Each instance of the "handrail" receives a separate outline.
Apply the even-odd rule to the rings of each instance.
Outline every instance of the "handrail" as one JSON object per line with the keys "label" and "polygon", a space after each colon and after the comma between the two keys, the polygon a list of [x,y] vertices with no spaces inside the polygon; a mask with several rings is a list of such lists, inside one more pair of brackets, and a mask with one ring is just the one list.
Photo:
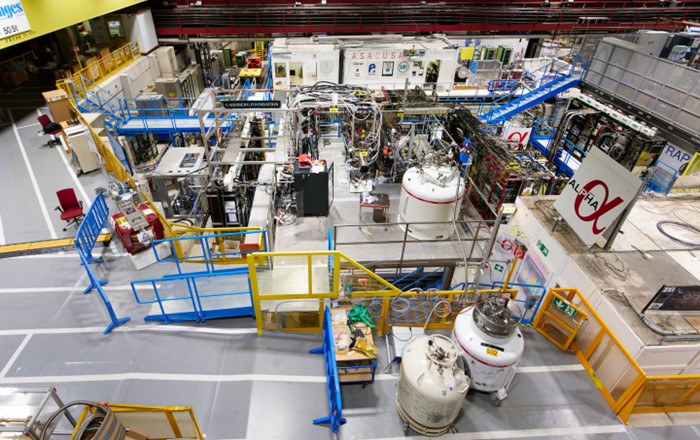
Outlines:
{"label": "handrail", "polygon": [[[554,58],[551,62],[531,71],[526,71],[522,78],[518,80],[519,87],[513,87],[510,92],[487,104],[480,104],[478,111],[479,116],[485,115],[499,107],[506,101],[510,101],[514,95],[518,94],[522,96],[529,92],[546,85],[553,80],[543,82],[548,76],[544,74],[549,69],[555,66],[558,62],[565,61],[565,64],[549,71],[549,76],[554,76],[563,78],[567,78],[572,76],[577,65],[582,61],[586,66],[587,57],[574,53],[574,57],[572,61],[566,63],[565,59],[570,58],[573,54],[568,54],[565,56]],[[539,78],[532,78],[535,73],[543,73]],[[581,77],[585,71],[585,66],[580,75]],[[488,105],[488,111],[483,110]],[[564,70],[569,71],[561,74]]]}
{"label": "handrail", "polygon": [[334,434],[338,433],[340,425],[346,423],[346,419],[342,417],[342,403],[339,380],[339,374],[336,359],[330,310],[328,306],[325,307],[323,326],[323,346],[310,350],[309,354],[324,354],[325,368],[327,383],[327,388],[329,399],[329,416],[321,417],[313,420],[313,424],[330,424],[331,429]]}
{"label": "handrail", "polygon": [[104,194],[100,193],[96,197],[86,214],[77,231],[74,241],[75,247],[85,256],[88,263],[102,263],[103,260],[92,256],[92,251],[101,230],[107,222],[109,211],[105,199]]}

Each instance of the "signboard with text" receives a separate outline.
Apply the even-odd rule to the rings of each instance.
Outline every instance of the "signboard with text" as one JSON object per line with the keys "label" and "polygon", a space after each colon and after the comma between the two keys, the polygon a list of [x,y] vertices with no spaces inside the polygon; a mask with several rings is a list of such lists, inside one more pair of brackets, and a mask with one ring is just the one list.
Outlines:
{"label": "signboard with text", "polygon": [[221,102],[224,108],[231,109],[254,110],[277,109],[281,108],[281,101],[276,100],[270,101],[261,101],[257,100],[253,101],[237,100],[230,100],[222,99]]}
{"label": "signboard with text", "polygon": [[597,148],[593,148],[588,154],[579,168],[567,184],[565,188],[554,204],[555,208],[587,246],[591,247],[610,225],[615,221],[634,198],[642,184],[641,180]]}
{"label": "signboard with text", "polygon": [[31,30],[31,29],[22,4],[20,0],[0,0],[0,39],[2,39]]}

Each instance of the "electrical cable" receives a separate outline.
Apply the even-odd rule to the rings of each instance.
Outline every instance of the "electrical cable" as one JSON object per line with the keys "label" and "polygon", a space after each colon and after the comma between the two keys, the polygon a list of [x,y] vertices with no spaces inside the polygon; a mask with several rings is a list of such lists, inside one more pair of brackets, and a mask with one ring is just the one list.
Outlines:
{"label": "electrical cable", "polygon": [[665,236],[673,241],[690,247],[694,249],[700,249],[700,242],[691,242],[670,234],[665,229],[667,225],[686,229],[696,233],[700,235],[700,228],[697,227],[685,222],[680,222],[668,220],[663,221],[659,221],[656,225],[658,230]]}

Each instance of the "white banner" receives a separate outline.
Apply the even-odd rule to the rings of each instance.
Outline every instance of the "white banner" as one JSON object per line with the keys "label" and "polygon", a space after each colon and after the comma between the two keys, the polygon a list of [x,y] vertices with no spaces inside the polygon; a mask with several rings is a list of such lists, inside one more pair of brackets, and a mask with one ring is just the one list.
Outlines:
{"label": "white banner", "polygon": [[595,147],[590,151],[561,194],[554,203],[555,208],[587,246],[591,247],[603,233],[623,211],[635,196],[643,182],[599,149]]}
{"label": "white banner", "polygon": [[31,28],[27,19],[23,6],[19,0],[0,0],[0,39],[2,39],[31,30]]}

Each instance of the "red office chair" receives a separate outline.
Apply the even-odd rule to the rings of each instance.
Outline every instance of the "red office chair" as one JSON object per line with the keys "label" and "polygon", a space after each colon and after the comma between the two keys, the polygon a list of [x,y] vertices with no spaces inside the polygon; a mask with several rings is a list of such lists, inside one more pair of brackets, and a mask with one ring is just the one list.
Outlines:
{"label": "red office chair", "polygon": [[83,202],[78,200],[74,191],[72,188],[66,188],[56,192],[60,205],[54,209],[61,212],[61,220],[67,221],[67,225],[62,231],[66,231],[68,226],[72,224],[78,226],[84,217],[83,208]]}
{"label": "red office chair", "polygon": [[45,135],[49,135],[49,140],[46,144],[50,147],[60,144],[60,142],[57,136],[62,130],[62,128],[59,124],[52,121],[51,120],[48,115],[44,114],[37,118],[42,127],[43,132]]}

